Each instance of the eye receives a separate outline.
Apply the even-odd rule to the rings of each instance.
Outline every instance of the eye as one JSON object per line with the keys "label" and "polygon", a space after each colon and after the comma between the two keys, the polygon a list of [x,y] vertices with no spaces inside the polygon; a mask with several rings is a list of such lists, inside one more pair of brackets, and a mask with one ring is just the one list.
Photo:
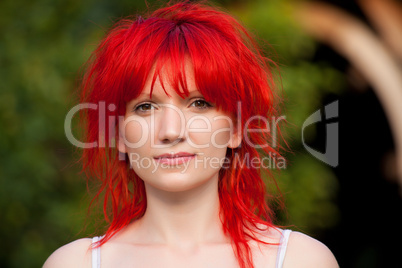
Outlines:
{"label": "eye", "polygon": [[210,107],[211,107],[213,106],[204,100],[202,99],[196,99],[190,106],[200,109],[206,109]]}
{"label": "eye", "polygon": [[143,103],[141,104],[140,104],[134,107],[134,111],[137,112],[143,113],[155,109],[155,107],[150,103]]}

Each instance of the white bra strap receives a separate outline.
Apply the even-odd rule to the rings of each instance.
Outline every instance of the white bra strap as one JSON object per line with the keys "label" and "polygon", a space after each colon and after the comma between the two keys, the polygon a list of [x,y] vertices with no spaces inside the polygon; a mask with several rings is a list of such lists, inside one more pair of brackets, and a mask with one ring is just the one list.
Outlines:
{"label": "white bra strap", "polygon": [[286,251],[289,238],[290,234],[292,231],[287,229],[282,232],[281,238],[279,244],[276,262],[276,268],[282,268]]}
{"label": "white bra strap", "polygon": [[92,240],[92,268],[100,268],[100,247],[98,247],[94,248],[94,247],[100,239],[100,237],[93,237]]}

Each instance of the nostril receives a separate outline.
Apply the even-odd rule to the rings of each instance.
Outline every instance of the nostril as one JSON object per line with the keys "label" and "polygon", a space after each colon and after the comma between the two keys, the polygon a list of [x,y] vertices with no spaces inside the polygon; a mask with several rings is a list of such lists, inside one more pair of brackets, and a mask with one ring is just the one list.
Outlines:
{"label": "nostril", "polygon": [[170,139],[166,138],[161,141],[164,144],[176,144],[181,142],[184,141],[184,138],[179,137],[175,139]]}

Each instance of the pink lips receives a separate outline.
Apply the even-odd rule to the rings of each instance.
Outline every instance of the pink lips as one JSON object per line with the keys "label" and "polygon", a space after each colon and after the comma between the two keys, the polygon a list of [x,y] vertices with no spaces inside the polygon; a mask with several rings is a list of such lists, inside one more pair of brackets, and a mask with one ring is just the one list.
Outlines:
{"label": "pink lips", "polygon": [[173,165],[179,165],[192,160],[197,155],[185,152],[178,152],[180,153],[170,154],[164,154],[154,157],[154,159],[162,164],[175,166]]}

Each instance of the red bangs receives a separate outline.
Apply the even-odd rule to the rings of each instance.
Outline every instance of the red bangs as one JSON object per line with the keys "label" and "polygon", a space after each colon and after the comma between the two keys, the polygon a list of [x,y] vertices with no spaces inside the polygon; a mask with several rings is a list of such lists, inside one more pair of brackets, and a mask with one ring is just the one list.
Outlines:
{"label": "red bangs", "polygon": [[91,85],[87,84],[84,88],[94,94],[89,99],[107,100],[121,108],[120,112],[124,111],[125,103],[137,97],[143,89],[147,78],[153,74],[153,83],[158,75],[162,79],[166,79],[162,73],[168,75],[168,82],[180,96],[188,95],[188,90],[184,68],[189,58],[193,67],[196,86],[207,100],[214,103],[225,111],[235,114],[240,100],[243,118],[249,118],[252,114],[265,115],[270,112],[273,96],[269,81],[272,79],[268,67],[255,44],[247,32],[238,22],[228,15],[204,6],[201,11],[197,5],[180,4],[156,11],[147,20],[140,17],[135,20],[123,20],[117,23],[95,52],[88,76],[87,82],[95,81]]}

